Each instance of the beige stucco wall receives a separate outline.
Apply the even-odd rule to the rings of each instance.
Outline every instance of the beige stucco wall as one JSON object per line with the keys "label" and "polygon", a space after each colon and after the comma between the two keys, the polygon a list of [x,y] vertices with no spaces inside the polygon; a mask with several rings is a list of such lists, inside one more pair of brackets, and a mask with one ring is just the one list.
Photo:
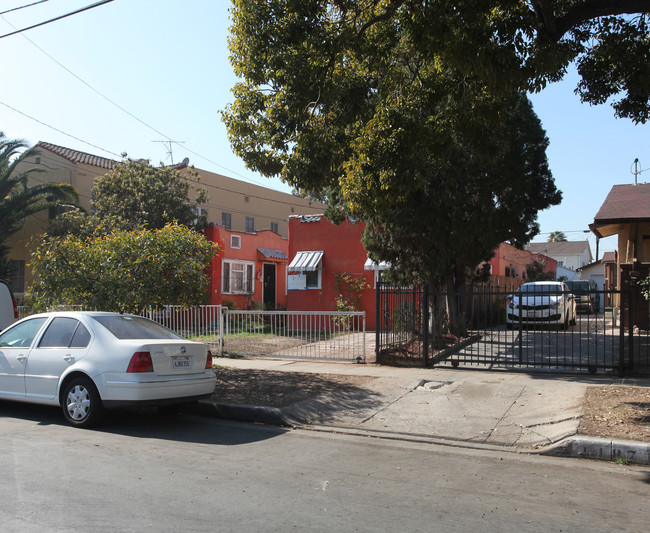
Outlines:
{"label": "beige stucco wall", "polygon": [[203,170],[197,169],[199,176],[199,181],[197,185],[205,188],[210,198],[206,205],[200,206],[208,210],[208,221],[218,224],[222,224],[222,212],[231,214],[232,231],[246,231],[245,221],[246,217],[253,217],[255,231],[270,229],[272,221],[278,224],[278,232],[283,237],[288,238],[288,216],[293,215],[307,215],[322,214],[326,208],[326,204],[313,203],[308,200],[289,194],[273,190],[266,187],[245,182]]}

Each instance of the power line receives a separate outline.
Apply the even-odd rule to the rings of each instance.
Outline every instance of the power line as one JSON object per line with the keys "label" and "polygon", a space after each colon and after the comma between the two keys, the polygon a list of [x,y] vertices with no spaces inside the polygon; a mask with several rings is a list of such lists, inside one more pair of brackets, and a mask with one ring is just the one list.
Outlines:
{"label": "power line", "polygon": [[[177,145],[191,154],[196,156],[226,171],[247,181],[262,186],[266,186],[259,181],[243,175],[216,162],[186,147],[180,146],[179,141],[173,141],[171,137],[161,132],[120,105],[108,97],[72,71],[42,48],[28,37],[25,35],[21,35],[27,40],[36,48],[67,72],[94,92],[135,120],[159,135],[167,139],[170,144],[170,152],[171,150],[171,142]],[[12,24],[3,17],[6,23],[15,28]],[[114,153],[109,151],[101,149],[109,153]],[[72,135],[65,134],[74,138]],[[89,145],[86,141],[82,141]]]}
{"label": "power line", "polygon": [[105,4],[114,1],[112,0],[100,0],[100,1],[66,14],[48,20],[7,34],[1,35],[0,39],[24,32],[59,20],[69,17]]}
{"label": "power line", "polygon": [[100,147],[77,137],[63,131],[57,128],[35,118],[5,103],[0,100],[0,104],[17,113],[57,132],[83,143],[107,153],[111,154],[118,157],[121,157],[121,155],[115,153]]}
{"label": "power line", "polygon": [[13,8],[0,12],[0,16],[5,14],[34,6],[48,1],[50,0],[39,0],[39,1],[29,4]]}

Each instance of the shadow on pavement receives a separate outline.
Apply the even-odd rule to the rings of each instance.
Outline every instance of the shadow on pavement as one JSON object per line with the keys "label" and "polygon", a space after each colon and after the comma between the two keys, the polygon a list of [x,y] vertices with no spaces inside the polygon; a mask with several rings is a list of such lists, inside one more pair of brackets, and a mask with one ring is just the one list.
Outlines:
{"label": "shadow on pavement", "polygon": [[100,434],[104,433],[146,439],[152,439],[196,443],[221,446],[242,445],[269,439],[285,433],[286,429],[270,426],[254,426],[194,417],[183,414],[171,414],[161,413],[155,408],[122,409],[107,411],[105,418],[99,426],[89,429],[78,429],[67,425],[59,408],[55,407],[6,401],[2,400],[0,404],[1,413],[0,418],[9,417],[32,421],[39,426],[55,426],[66,427],[71,431]]}

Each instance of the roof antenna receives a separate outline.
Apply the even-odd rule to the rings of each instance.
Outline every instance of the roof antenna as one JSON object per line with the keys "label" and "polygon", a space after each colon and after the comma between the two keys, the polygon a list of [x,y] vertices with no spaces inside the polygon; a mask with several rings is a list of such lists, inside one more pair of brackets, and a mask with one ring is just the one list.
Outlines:
{"label": "roof antenna", "polygon": [[638,158],[635,158],[634,163],[634,167],[635,185],[639,184],[637,183],[638,173],[638,162],[639,162]]}
{"label": "roof antenna", "polygon": [[167,157],[169,158],[172,165],[174,164],[173,160],[172,145],[175,144],[184,144],[185,141],[175,141],[171,140],[161,141],[155,140],[151,142],[153,142],[166,144],[167,146]]}

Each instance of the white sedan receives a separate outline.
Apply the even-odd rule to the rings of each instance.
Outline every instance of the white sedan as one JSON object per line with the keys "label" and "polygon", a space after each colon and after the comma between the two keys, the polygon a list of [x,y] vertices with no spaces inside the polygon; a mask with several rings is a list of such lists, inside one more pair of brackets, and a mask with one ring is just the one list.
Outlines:
{"label": "white sedan", "polygon": [[506,324],[507,328],[516,327],[521,324],[525,327],[536,325],[557,325],[565,329],[576,324],[576,304],[574,296],[564,282],[552,281],[538,281],[525,283],[512,295],[508,299],[506,310]]}
{"label": "white sedan", "polygon": [[61,406],[67,422],[76,427],[88,427],[97,423],[106,409],[132,405],[180,404],[208,397],[215,391],[216,379],[212,365],[212,355],[207,344],[187,340],[161,325],[140,316],[102,312],[53,312],[29,316],[0,333],[0,399]]}

